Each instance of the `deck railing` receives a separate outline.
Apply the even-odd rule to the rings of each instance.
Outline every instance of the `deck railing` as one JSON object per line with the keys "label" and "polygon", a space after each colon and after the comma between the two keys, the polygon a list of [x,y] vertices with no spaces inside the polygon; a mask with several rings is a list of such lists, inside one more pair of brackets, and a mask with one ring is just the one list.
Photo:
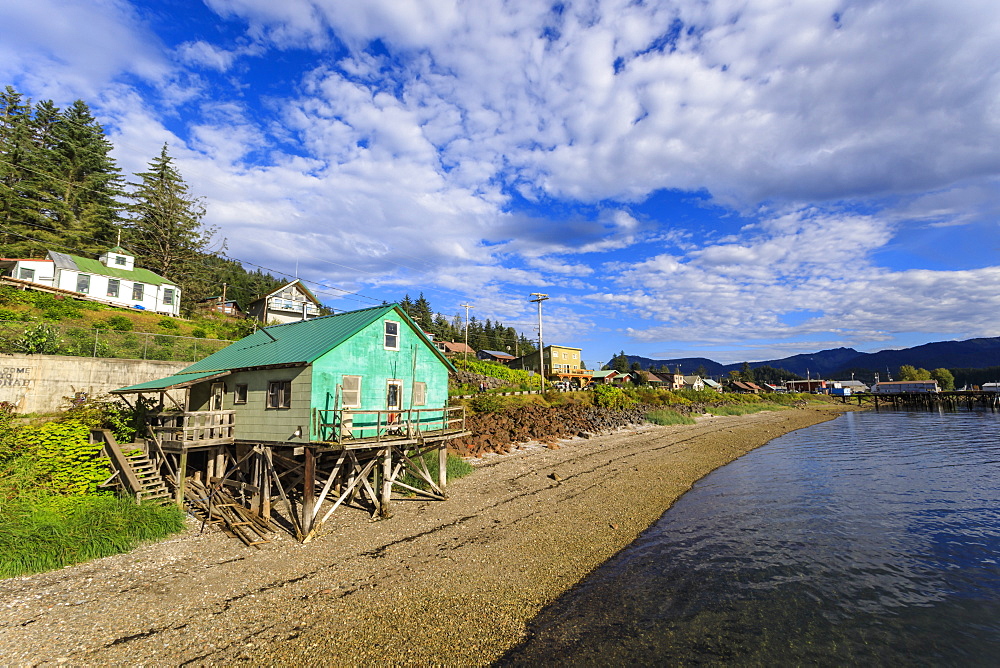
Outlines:
{"label": "deck railing", "polygon": [[147,416],[150,428],[165,449],[184,449],[194,447],[229,444],[234,440],[235,410],[185,412],[181,411],[164,411]]}
{"label": "deck railing", "polygon": [[423,435],[465,430],[465,406],[394,410],[338,409],[321,409],[316,411],[316,433],[320,441],[341,443],[355,439],[380,441],[402,438],[418,438]]}

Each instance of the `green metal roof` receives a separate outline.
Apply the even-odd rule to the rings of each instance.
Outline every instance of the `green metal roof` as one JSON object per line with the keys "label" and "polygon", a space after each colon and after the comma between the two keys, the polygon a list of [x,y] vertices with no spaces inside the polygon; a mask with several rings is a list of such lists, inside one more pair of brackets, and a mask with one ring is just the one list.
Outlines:
{"label": "green metal roof", "polygon": [[[277,365],[290,365],[311,363],[372,323],[392,312],[401,320],[407,323],[449,369],[453,371],[454,367],[426,338],[422,332],[397,304],[390,304],[301,321],[276,325],[260,330],[193,364],[171,378],[198,373],[206,376],[222,371]],[[137,385],[115,392],[134,391],[143,385]],[[161,383],[170,379],[162,379],[153,383]]]}
{"label": "green metal roof", "polygon": [[111,391],[115,394],[121,394],[164,390],[174,388],[181,388],[212,377],[221,377],[229,374],[229,371],[220,371],[196,372],[190,373],[185,370],[177,374],[163,378]]}
{"label": "green metal roof", "polygon": [[120,267],[108,266],[96,259],[90,259],[72,255],[68,255],[76,265],[79,271],[85,273],[102,275],[125,279],[153,285],[174,285],[176,284],[146,269],[140,268],[129,270]]}

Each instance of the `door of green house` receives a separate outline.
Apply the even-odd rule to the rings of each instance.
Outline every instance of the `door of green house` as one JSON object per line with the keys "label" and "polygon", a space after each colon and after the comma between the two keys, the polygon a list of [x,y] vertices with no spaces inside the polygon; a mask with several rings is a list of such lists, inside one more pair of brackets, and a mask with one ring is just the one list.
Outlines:
{"label": "door of green house", "polygon": [[391,379],[387,381],[386,404],[386,410],[390,411],[388,420],[389,424],[394,424],[399,422],[400,414],[402,407],[402,390],[403,384],[402,380]]}

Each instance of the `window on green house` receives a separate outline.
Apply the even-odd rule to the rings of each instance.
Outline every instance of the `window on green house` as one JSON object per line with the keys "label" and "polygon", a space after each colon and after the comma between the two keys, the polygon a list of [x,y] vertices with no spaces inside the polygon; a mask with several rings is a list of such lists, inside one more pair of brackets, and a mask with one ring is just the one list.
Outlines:
{"label": "window on green house", "polygon": [[413,393],[413,406],[422,406],[426,405],[426,382],[414,382]]}
{"label": "window on green house", "polygon": [[234,390],[233,404],[247,404],[248,388],[248,384],[236,384]]}
{"label": "window on green house", "polygon": [[268,386],[267,401],[267,408],[289,408],[291,404],[291,380],[284,380],[282,381],[271,381]]}
{"label": "window on green house", "polygon": [[394,321],[384,321],[384,347],[388,350],[399,350],[399,323]]}
{"label": "window on green house", "polygon": [[359,408],[361,405],[361,390],[362,376],[354,375],[344,375],[342,379],[342,402],[344,408]]}

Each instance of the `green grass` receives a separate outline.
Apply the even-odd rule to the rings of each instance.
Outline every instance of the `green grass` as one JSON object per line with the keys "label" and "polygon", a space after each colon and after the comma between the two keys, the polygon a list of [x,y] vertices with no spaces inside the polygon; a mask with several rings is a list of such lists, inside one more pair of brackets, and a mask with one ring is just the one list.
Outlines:
{"label": "green grass", "polygon": [[[446,470],[448,482],[474,473],[474,467],[461,457],[449,454],[447,458]],[[436,481],[438,462],[438,456],[436,451],[429,451],[422,456],[431,475]],[[415,488],[424,490],[428,489],[426,483],[407,472],[401,476],[400,482]]]}
{"label": "green grass", "polygon": [[695,424],[695,420],[689,416],[683,415],[675,411],[666,409],[658,409],[647,413],[646,420],[652,423],[663,426],[674,425]]}
{"label": "green grass", "polygon": [[160,539],[184,528],[184,516],[176,507],[151,504],[136,505],[134,501],[110,495],[94,495],[67,497],[27,495],[22,498],[7,502],[0,512],[0,576],[5,578],[61,568],[72,564],[129,551],[144,541]]}

